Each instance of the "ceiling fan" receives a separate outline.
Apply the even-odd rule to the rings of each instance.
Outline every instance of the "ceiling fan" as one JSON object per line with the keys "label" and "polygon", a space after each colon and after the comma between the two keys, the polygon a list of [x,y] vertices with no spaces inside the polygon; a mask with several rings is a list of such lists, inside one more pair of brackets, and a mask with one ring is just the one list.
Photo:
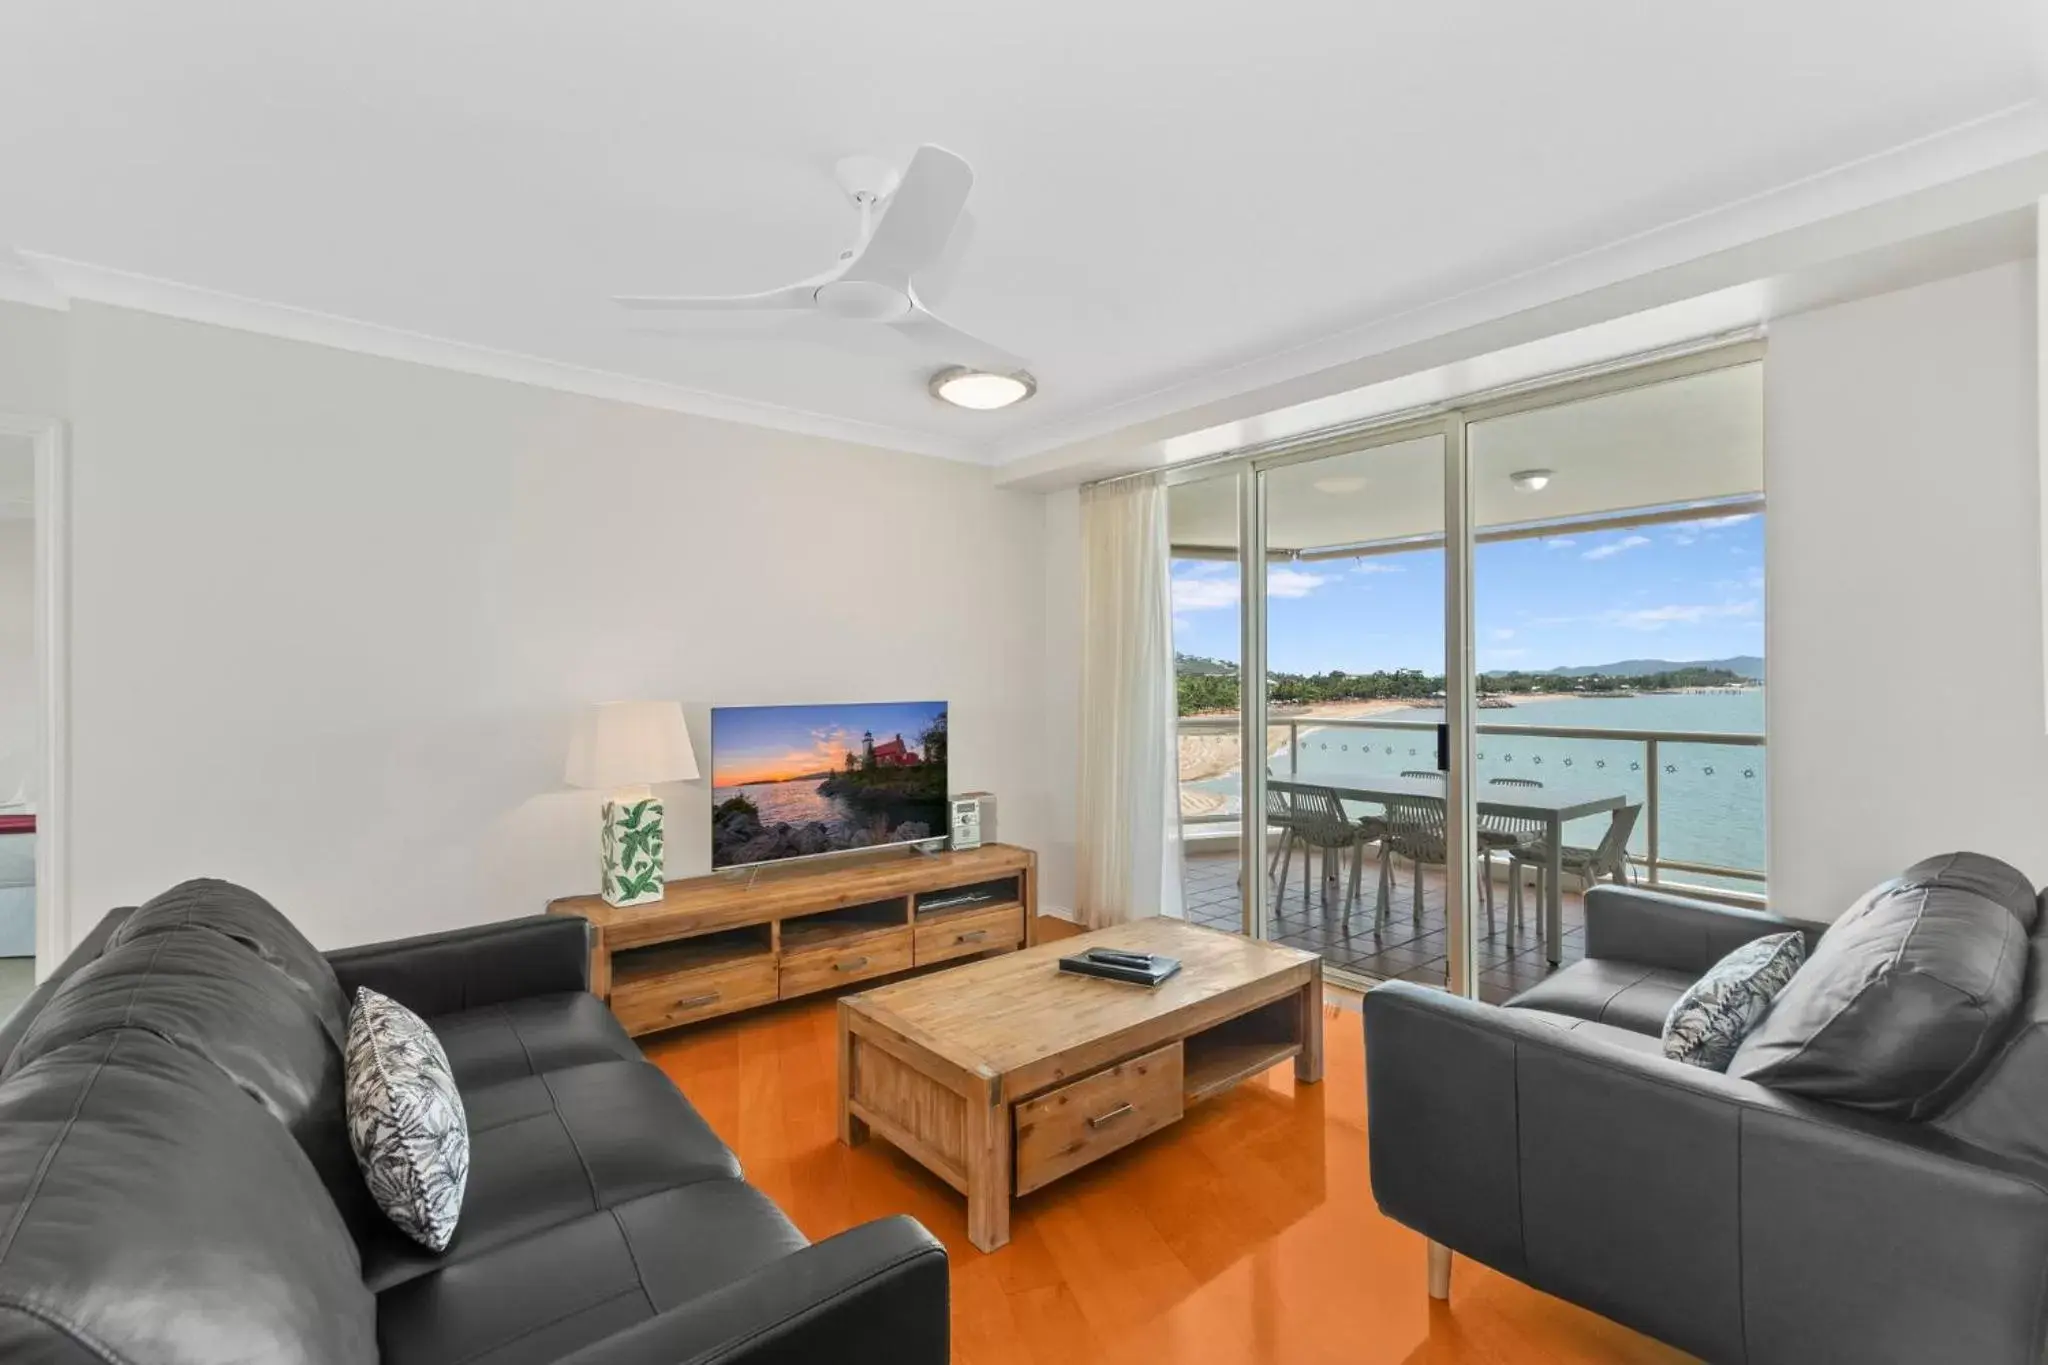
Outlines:
{"label": "ceiling fan", "polygon": [[920,145],[900,177],[880,159],[863,156],[844,158],[835,168],[837,178],[861,214],[861,237],[828,271],[796,283],[763,292],[730,296],[617,296],[614,301],[627,309],[692,314],[781,313],[790,315],[796,335],[833,333],[843,338],[852,323],[862,337],[888,330],[932,363],[1006,376],[1022,374],[1021,358],[956,328],[936,316],[919,297],[913,279],[937,264],[962,215],[974,176],[966,160],[938,146]]}

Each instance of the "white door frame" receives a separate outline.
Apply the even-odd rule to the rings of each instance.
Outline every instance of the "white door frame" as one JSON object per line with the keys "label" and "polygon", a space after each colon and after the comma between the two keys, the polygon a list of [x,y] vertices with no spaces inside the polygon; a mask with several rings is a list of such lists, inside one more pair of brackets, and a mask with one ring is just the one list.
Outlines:
{"label": "white door frame", "polygon": [[36,884],[36,979],[45,979],[69,951],[71,943],[68,897],[69,774],[68,693],[69,624],[68,565],[68,456],[65,427],[60,419],[0,410],[0,432],[29,438],[34,451],[35,579],[34,627],[40,711],[39,749],[41,778],[37,807]]}

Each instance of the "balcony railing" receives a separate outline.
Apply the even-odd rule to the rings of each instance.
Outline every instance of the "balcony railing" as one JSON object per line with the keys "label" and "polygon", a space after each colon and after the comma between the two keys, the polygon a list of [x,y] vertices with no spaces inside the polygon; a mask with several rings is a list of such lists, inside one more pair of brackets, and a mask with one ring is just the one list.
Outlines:
{"label": "balcony railing", "polygon": [[[1529,776],[1558,784],[1618,786],[1644,809],[1628,853],[1651,885],[1668,884],[1667,872],[1760,888],[1767,878],[1763,862],[1763,794],[1765,739],[1763,734],[1481,723],[1477,728],[1480,782],[1503,776]],[[1435,721],[1295,716],[1270,718],[1268,748],[1275,774],[1313,783],[1316,771],[1348,767],[1377,773],[1435,767]],[[1191,826],[1239,823],[1237,803],[1205,784],[1242,776],[1240,770],[1183,783],[1211,799],[1224,796],[1215,809],[1185,814],[1190,802],[1184,799],[1182,823]],[[1237,735],[1240,724],[1235,716],[1182,717],[1180,736]],[[1569,842],[1596,844],[1601,830],[1591,825]]]}

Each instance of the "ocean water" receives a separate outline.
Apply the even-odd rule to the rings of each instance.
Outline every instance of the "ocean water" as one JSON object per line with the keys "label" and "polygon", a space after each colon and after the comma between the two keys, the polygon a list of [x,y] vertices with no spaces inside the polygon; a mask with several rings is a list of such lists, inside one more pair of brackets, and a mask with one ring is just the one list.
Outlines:
{"label": "ocean water", "polygon": [[[1764,726],[1764,690],[1757,688],[1736,692],[1545,700],[1480,711],[1479,776],[1534,778],[1549,788],[1624,796],[1631,804],[1645,801],[1648,782],[1646,747],[1640,740],[1535,737],[1485,731],[1496,725],[1548,725],[1603,729],[1762,734]],[[1663,741],[1659,746],[1660,857],[1765,871],[1765,748]],[[1303,719],[1298,755],[1283,746],[1270,760],[1275,775],[1350,772],[1385,774],[1434,767],[1435,741],[1432,731],[1325,726]],[[1227,811],[1238,811],[1239,777],[1233,773],[1187,786],[1225,796]],[[1605,831],[1607,816],[1568,824],[1566,842],[1592,847]],[[1442,709],[1413,708],[1368,719],[1435,723],[1442,719]],[[1666,879],[1757,889],[1754,882],[1729,881],[1698,874],[1670,872]],[[1647,851],[1647,816],[1639,818],[1630,845],[1637,855]]]}
{"label": "ocean water", "polygon": [[754,804],[764,827],[780,823],[800,824],[812,822],[823,822],[836,833],[848,832],[859,823],[851,806],[837,798],[820,794],[822,779],[714,787],[713,806],[742,794]]}

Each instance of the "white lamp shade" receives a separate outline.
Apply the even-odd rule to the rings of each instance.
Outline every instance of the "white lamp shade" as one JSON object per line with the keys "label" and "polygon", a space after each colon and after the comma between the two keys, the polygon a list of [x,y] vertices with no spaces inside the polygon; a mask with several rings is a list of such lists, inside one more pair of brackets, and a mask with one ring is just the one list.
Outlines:
{"label": "white lamp shade", "polygon": [[680,704],[673,701],[629,701],[591,707],[579,717],[569,748],[565,777],[570,786],[606,790],[696,779],[699,773]]}

